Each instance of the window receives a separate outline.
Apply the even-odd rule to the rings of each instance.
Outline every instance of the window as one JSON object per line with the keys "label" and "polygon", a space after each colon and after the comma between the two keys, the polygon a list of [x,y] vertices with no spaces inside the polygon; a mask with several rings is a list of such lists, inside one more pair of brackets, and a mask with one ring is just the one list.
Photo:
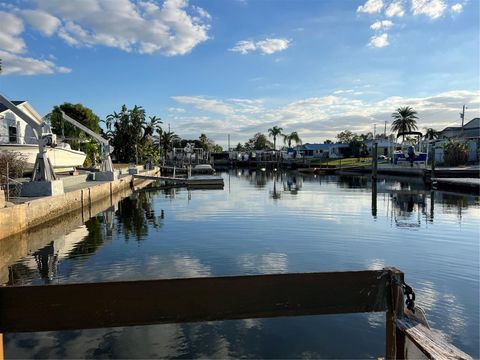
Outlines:
{"label": "window", "polygon": [[8,131],[9,135],[9,143],[17,143],[17,128],[14,126],[9,126]]}

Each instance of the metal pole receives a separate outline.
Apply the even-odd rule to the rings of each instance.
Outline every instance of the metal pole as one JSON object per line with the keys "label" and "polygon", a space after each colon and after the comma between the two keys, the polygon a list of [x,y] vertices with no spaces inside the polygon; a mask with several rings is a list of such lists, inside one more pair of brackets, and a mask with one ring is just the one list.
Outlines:
{"label": "metal pole", "polygon": [[6,193],[7,201],[9,201],[9,163],[7,160],[6,167]]}

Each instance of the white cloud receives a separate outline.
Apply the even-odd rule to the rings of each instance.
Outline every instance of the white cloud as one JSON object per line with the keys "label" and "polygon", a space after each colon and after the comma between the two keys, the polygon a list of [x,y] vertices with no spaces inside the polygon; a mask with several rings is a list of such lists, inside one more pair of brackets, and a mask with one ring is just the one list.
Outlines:
{"label": "white cloud", "polygon": [[451,10],[456,13],[458,13],[462,12],[463,8],[463,5],[459,3],[457,3],[451,6]]}
{"label": "white cloud", "polygon": [[176,107],[171,107],[167,109],[169,111],[167,112],[176,113],[184,113],[185,111],[185,109]]}
{"label": "white cloud", "polygon": [[411,10],[414,15],[426,15],[432,19],[436,19],[443,15],[443,14],[447,8],[447,6],[443,0],[411,0]]}
{"label": "white cloud", "polygon": [[276,52],[282,51],[287,49],[290,41],[286,39],[280,39],[282,38],[275,39],[267,38],[267,39],[260,41],[256,43],[257,48],[264,54],[272,54]]}
{"label": "white cloud", "polygon": [[[425,97],[407,97],[393,96],[376,101],[370,101],[352,98],[352,92],[348,89],[339,91],[335,94],[319,97],[301,99],[278,106],[270,106],[266,100],[250,99],[218,99],[193,96],[178,96],[173,99],[179,103],[190,105],[194,108],[188,114],[195,114],[195,108],[203,112],[194,116],[178,114],[175,121],[176,132],[185,137],[197,137],[199,132],[205,132],[208,136],[225,145],[226,134],[232,134],[232,142],[245,141],[256,132],[263,132],[275,125],[280,126],[287,131],[298,131],[304,142],[317,142],[327,138],[333,139],[338,132],[347,129],[357,132],[366,132],[374,122],[379,123],[390,118],[392,111],[401,106],[411,105],[419,114],[419,129],[431,127],[439,130],[449,125],[458,118],[458,112],[464,103],[469,109],[470,118],[480,111],[480,91],[452,91]],[[272,99],[270,104],[277,104],[276,100]]]}
{"label": "white cloud", "polygon": [[242,53],[240,54],[246,54],[252,51],[254,51],[256,50],[256,46],[254,42],[249,40],[244,40],[242,41],[238,41],[234,47],[230,49],[230,51]]}
{"label": "white cloud", "polygon": [[2,74],[7,75],[31,75],[42,74],[65,73],[70,72],[71,69],[55,65],[52,61],[43,59],[37,59],[25,55],[27,52],[27,47],[24,40],[21,36],[24,30],[24,24],[22,19],[15,15],[7,12],[0,11],[0,23],[2,27],[0,34],[0,59],[2,59]]}
{"label": "white cloud", "polygon": [[0,12],[0,22],[1,26],[0,37],[0,49],[8,51],[12,53],[24,53],[26,50],[26,44],[20,36],[24,29],[23,21],[15,15],[1,11]]}
{"label": "white cloud", "polygon": [[380,35],[375,35],[370,38],[369,46],[375,47],[377,48],[381,48],[385,47],[389,45],[388,37],[388,33],[384,33]]}
{"label": "white cloud", "polygon": [[[32,25],[49,36],[55,33],[66,42],[73,46],[95,46],[99,45],[117,48],[123,51],[145,53],[149,54],[158,52],[168,56],[183,55],[188,53],[195,47],[209,38],[208,33],[210,16],[207,11],[197,6],[189,6],[188,0],[165,0],[161,6],[152,1],[110,0],[53,0],[45,1],[35,0],[36,9],[22,10]],[[35,14],[42,14],[40,19]]]}
{"label": "white cloud", "polygon": [[371,25],[370,28],[374,30],[378,30],[382,29],[386,30],[392,27],[393,26],[393,22],[389,20],[384,20],[382,21],[378,20]]}
{"label": "white cloud", "polygon": [[277,52],[285,50],[290,46],[290,40],[283,38],[265,38],[267,39],[255,42],[250,40],[246,40],[238,41],[234,47],[230,49],[230,51],[237,52],[244,54],[258,50],[261,54],[270,55]]}
{"label": "white cloud", "polygon": [[362,5],[357,8],[357,12],[370,13],[377,13],[381,11],[381,10],[384,6],[383,0],[367,0],[367,2],[363,5]]}
{"label": "white cloud", "polygon": [[400,2],[393,2],[386,8],[385,15],[388,17],[395,17],[393,16],[403,17],[405,13],[405,12]]}
{"label": "white cloud", "polygon": [[51,15],[43,11],[37,10],[22,10],[21,14],[27,21],[32,27],[38,30],[47,36],[51,36],[54,34],[61,24],[60,20],[54,16]]}
{"label": "white cloud", "polygon": [[0,50],[0,57],[2,61],[3,74],[8,75],[34,75],[43,74],[66,73],[72,72],[70,68],[55,65],[52,61],[36,59],[30,57],[26,57]]}

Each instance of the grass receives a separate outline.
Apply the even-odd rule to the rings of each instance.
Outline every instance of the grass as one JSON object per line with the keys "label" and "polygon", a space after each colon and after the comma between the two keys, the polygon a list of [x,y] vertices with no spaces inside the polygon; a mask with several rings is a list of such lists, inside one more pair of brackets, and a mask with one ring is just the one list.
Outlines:
{"label": "grass", "polygon": [[320,165],[343,166],[358,166],[369,165],[373,162],[371,157],[360,158],[360,159],[355,157],[355,158],[332,159],[328,159],[322,160],[318,159],[312,160],[311,164],[314,165]]}

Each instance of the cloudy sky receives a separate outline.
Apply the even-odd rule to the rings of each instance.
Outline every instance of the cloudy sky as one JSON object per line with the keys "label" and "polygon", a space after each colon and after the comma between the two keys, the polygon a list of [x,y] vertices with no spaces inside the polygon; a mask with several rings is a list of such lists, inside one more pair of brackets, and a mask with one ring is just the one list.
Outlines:
{"label": "cloudy sky", "polygon": [[136,104],[144,106],[148,115],[158,115],[181,137],[193,138],[204,132],[224,146],[229,133],[233,143],[246,140],[256,132],[264,132],[273,125],[282,126],[285,132],[298,131],[304,142],[320,142],[345,129],[360,132],[373,131],[374,124],[383,131],[385,121],[391,122],[391,112],[400,106],[413,106],[419,113],[421,128],[460,124],[459,113],[463,104],[467,105],[466,120],[480,115],[479,32],[480,1],[476,0],[243,0],[202,1],[186,0],[0,0],[0,57],[3,62],[3,72],[0,78],[0,92],[9,98],[27,100],[42,114],[48,113],[54,105],[66,102],[83,103],[103,118],[124,104],[130,107]]}

